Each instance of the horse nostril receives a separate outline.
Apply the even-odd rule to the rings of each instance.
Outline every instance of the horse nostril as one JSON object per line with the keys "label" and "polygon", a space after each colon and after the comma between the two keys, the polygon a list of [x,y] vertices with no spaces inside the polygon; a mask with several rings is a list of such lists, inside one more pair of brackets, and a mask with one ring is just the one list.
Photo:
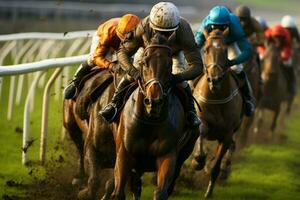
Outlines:
{"label": "horse nostril", "polygon": [[207,81],[210,82],[211,80],[210,76],[209,78],[208,76]]}
{"label": "horse nostril", "polygon": [[151,105],[151,100],[149,98],[145,98],[144,100],[144,104],[147,105]]}

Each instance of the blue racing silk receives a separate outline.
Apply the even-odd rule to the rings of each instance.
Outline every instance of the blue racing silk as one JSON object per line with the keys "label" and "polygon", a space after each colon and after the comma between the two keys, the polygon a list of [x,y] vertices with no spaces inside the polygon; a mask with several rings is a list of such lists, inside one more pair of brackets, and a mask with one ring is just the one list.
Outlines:
{"label": "blue racing silk", "polygon": [[[231,13],[230,16],[229,30],[229,34],[225,39],[226,45],[230,45],[236,42],[241,52],[235,59],[231,61],[231,64],[234,65],[242,63],[248,60],[251,56],[252,52],[252,48],[246,37],[242,27],[239,20],[237,16]],[[208,18],[210,16],[207,16],[202,22],[201,26],[195,35],[195,40],[199,48],[202,48],[205,42],[205,38],[203,32],[204,29],[207,29],[209,33],[211,31],[210,26]]]}

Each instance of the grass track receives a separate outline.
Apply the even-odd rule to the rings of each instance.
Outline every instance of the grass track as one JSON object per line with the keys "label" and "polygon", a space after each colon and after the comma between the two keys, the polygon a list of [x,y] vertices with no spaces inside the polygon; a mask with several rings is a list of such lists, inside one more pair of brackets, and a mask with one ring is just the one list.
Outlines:
{"label": "grass track", "polygon": [[[288,139],[285,143],[259,144],[252,145],[236,154],[237,161],[233,163],[233,171],[229,180],[224,186],[217,185],[215,191],[214,199],[230,199],[245,200],[243,199],[255,200],[276,199],[281,200],[285,199],[292,200],[300,199],[299,195],[300,191],[300,152],[299,148],[300,144],[300,111],[297,109],[287,121],[286,132],[288,135]],[[6,109],[8,89],[4,86],[4,98],[1,102],[0,113],[0,146],[2,147],[0,151],[0,197],[5,195],[25,196],[28,188],[20,187],[9,187],[5,185],[8,180],[13,180],[16,182],[20,182],[25,185],[29,185],[38,179],[43,179],[46,173],[44,169],[40,167],[25,167],[21,165],[21,148],[22,134],[14,132],[16,127],[22,127],[23,110],[23,106],[16,106],[14,113],[13,120],[9,122],[6,121]],[[50,105],[50,110],[49,137],[47,160],[53,159],[56,160],[60,154],[66,158],[68,154],[64,151],[53,151],[61,136],[61,118],[62,114],[61,107],[61,103],[55,102],[52,97]],[[41,90],[38,90],[36,101],[36,108],[34,113],[32,113],[32,122],[30,130],[31,137],[37,139],[33,147],[29,149],[30,159],[37,162],[39,154],[39,146],[41,98]],[[169,198],[173,200],[179,200],[202,199],[205,191],[205,188],[199,191],[186,188],[177,188],[176,196]],[[146,186],[143,191],[143,199],[152,199],[153,186]],[[27,174],[34,168],[34,177]],[[8,85],[8,80],[6,77],[4,85]]]}

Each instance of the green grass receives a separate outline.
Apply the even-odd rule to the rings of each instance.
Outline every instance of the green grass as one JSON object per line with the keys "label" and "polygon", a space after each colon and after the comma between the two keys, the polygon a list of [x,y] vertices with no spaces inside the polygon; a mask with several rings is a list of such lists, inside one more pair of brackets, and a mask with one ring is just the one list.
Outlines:
{"label": "green grass", "polygon": [[[21,151],[22,143],[22,134],[15,131],[16,127],[22,128],[23,124],[23,117],[25,96],[23,96],[21,106],[16,106],[14,109],[12,121],[6,121],[7,112],[8,92],[9,78],[4,78],[4,89],[0,103],[0,144],[1,148],[0,153],[0,197],[5,194],[16,194],[19,196],[25,195],[24,187],[7,187],[6,182],[10,180],[26,185],[31,183],[37,179],[43,179],[45,172],[44,168],[36,164],[27,167],[22,165]],[[52,96],[50,104],[49,125],[47,153],[48,162],[51,158],[56,159],[58,155],[64,153],[60,151],[53,151],[53,149],[59,139],[62,128],[62,107],[61,102],[56,102]],[[34,112],[31,113],[30,124],[30,130],[29,134],[31,139],[36,139],[32,147],[30,147],[28,151],[30,160],[37,164],[39,156],[40,131],[42,103],[42,90],[38,89],[35,101],[35,107]],[[34,171],[34,177],[27,174],[33,169]],[[26,94],[26,88],[23,94]]]}
{"label": "green grass", "polygon": [[[225,185],[217,185],[214,192],[214,200],[227,200],[231,199],[238,200],[263,200],[267,199],[278,200],[285,200],[283,199],[293,200],[300,199],[299,195],[300,191],[300,148],[299,150],[300,142],[300,113],[298,109],[287,122],[288,122],[286,128],[288,136],[288,140],[286,142],[278,144],[254,144],[234,155],[242,159],[233,164],[232,173],[229,179]],[[176,200],[182,200],[199,199],[203,198],[206,187],[199,191],[192,190],[186,189],[180,190],[177,195],[169,199]],[[145,199],[150,199],[155,187],[145,187],[143,194]]]}
{"label": "green grass", "polygon": [[279,0],[250,0],[252,1],[246,0],[236,0],[237,3],[250,6],[250,7],[264,9],[264,10],[283,11],[288,13],[286,14],[297,13],[298,13],[300,2],[297,0],[289,0],[285,1]]}
{"label": "green grass", "polygon": [[[223,186],[217,185],[214,192],[214,199],[219,200],[230,199],[243,200],[247,199],[254,200],[276,199],[281,200],[286,199],[290,200],[299,199],[300,185],[300,152],[299,148],[300,144],[300,111],[297,109],[287,121],[286,129],[288,135],[288,139],[285,143],[269,144],[255,144],[235,154],[239,159],[233,163],[232,173],[227,183]],[[22,196],[26,196],[26,187],[7,187],[5,183],[9,180],[20,182],[25,185],[33,183],[37,179],[43,179],[46,173],[43,167],[36,165],[29,167],[22,166],[21,161],[22,134],[15,131],[15,127],[22,127],[23,119],[23,106],[19,106],[15,107],[13,118],[10,122],[6,120],[6,110],[7,104],[9,79],[5,77],[4,97],[0,103],[0,144],[1,148],[0,153],[0,198],[3,194]],[[50,104],[49,129],[49,137],[47,153],[47,160],[56,159],[62,154],[65,158],[66,152],[60,151],[54,151],[54,147],[58,141],[60,141],[62,126],[62,107],[61,102],[56,102],[52,96]],[[38,161],[39,155],[39,138],[40,130],[42,91],[38,90],[36,101],[36,105],[35,112],[31,113],[30,137],[36,139],[35,143],[29,150],[29,156],[32,161]],[[199,190],[194,190],[186,188],[177,189],[177,193],[169,199],[174,200],[202,199],[206,188]],[[143,190],[143,199],[152,199],[154,188],[153,186],[146,186]],[[34,168],[34,177],[27,174]]]}

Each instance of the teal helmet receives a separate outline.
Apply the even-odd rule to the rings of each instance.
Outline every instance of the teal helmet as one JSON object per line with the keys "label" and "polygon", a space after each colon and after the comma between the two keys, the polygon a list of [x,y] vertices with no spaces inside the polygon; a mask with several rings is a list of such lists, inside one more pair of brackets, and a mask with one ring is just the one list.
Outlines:
{"label": "teal helmet", "polygon": [[208,24],[213,25],[211,24],[218,25],[228,25],[230,22],[230,13],[228,9],[226,7],[222,6],[214,6],[210,11],[208,18]]}

